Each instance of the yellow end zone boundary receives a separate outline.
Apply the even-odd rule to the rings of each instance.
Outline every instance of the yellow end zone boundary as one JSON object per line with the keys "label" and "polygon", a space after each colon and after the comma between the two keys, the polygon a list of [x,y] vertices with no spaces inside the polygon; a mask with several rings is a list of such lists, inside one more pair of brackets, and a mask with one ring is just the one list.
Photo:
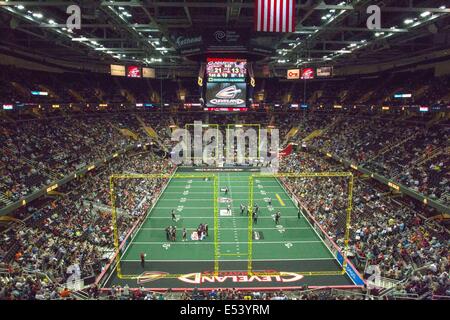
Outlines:
{"label": "yellow end zone boundary", "polygon": [[[171,175],[163,174],[114,174],[110,176],[110,191],[111,201],[112,217],[114,241],[114,245],[116,256],[115,266],[117,271],[117,275],[119,279],[142,279],[141,275],[124,275],[120,264],[121,260],[121,255],[118,230],[115,191],[114,184],[115,180],[126,179],[169,179],[166,185],[167,186],[172,179],[197,179],[212,178],[214,185],[214,257],[214,272],[218,274],[219,267],[218,252],[218,188],[219,190],[218,181],[218,176],[213,174],[191,175],[193,174],[175,174]],[[135,232],[139,232],[140,229],[150,213],[156,205],[164,192],[163,190],[153,205],[148,211],[140,226]],[[169,277],[178,278],[179,275],[167,274],[163,277]],[[131,240],[127,247],[133,242]]]}
{"label": "yellow end zone boundary", "polygon": [[[329,276],[329,273],[342,275],[346,272],[349,235],[352,207],[353,190],[354,178],[352,172],[304,172],[302,173],[288,173],[266,174],[253,174],[249,176],[249,208],[248,231],[248,262],[247,271],[249,275],[253,275],[253,236],[253,220],[252,215],[254,199],[253,195],[254,191],[254,180],[265,178],[275,178],[279,181],[280,178],[313,178],[336,177],[348,177],[349,179],[345,227],[344,242],[344,248],[341,252],[343,256],[342,271],[331,271],[329,272],[325,271]],[[308,275],[323,275],[323,272],[312,272]],[[314,231],[317,232],[307,218],[305,218],[311,226]],[[289,198],[292,196],[285,190]],[[285,189],[283,185],[280,184],[284,190]]]}

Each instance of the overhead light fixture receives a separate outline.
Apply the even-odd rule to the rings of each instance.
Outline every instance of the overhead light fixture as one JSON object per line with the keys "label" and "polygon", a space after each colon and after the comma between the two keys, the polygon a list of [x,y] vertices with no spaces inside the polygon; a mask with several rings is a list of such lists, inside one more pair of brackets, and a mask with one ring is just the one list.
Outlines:
{"label": "overhead light fixture", "polygon": [[40,13],[33,13],[32,16],[39,19],[43,18],[43,15]]}
{"label": "overhead light fixture", "polygon": [[405,19],[404,22],[404,24],[411,24],[415,21],[412,19]]}
{"label": "overhead light fixture", "polygon": [[423,12],[419,15],[422,17],[426,17],[430,15],[432,13],[428,11],[424,11],[426,12]]}
{"label": "overhead light fixture", "polygon": [[16,8],[20,10],[22,10],[26,8],[22,5],[17,5]]}

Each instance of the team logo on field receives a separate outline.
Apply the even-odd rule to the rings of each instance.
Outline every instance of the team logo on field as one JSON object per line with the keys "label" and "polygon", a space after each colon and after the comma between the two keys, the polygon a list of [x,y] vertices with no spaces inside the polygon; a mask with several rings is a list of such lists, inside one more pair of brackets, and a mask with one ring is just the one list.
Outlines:
{"label": "team logo on field", "polygon": [[154,281],[160,279],[164,278],[165,276],[169,274],[170,273],[165,272],[155,271],[151,271],[147,272],[143,272],[137,279],[137,283],[139,284],[142,284]]}
{"label": "team logo on field", "polygon": [[231,203],[232,201],[232,199],[230,198],[220,197],[218,199],[220,204],[221,203]]}
{"label": "team logo on field", "polygon": [[255,275],[250,276],[245,272],[219,272],[218,276],[213,273],[192,273],[184,275],[178,278],[180,281],[191,284],[214,283],[222,283],[230,281],[234,283],[241,283],[264,282],[274,282],[289,283],[296,282],[302,280],[305,276],[292,272],[288,272],[266,271],[264,272],[260,272],[259,276],[257,272]]}

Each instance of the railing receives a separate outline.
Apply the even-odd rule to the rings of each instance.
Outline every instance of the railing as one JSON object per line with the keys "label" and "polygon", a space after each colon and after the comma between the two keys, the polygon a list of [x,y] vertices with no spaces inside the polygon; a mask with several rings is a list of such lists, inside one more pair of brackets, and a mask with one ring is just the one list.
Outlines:
{"label": "railing", "polygon": [[359,297],[364,299],[368,299],[371,298],[372,300],[377,298],[367,293],[357,292],[347,290],[339,289],[334,289],[334,287],[331,291],[332,294],[335,295],[342,295],[354,297]]}
{"label": "railing", "polygon": [[444,193],[441,197],[442,201],[445,203],[446,203],[450,202],[450,191],[449,193],[448,191]]}
{"label": "railing", "polygon": [[418,294],[404,293],[395,293],[393,294],[388,296],[389,298],[397,300],[422,300],[422,299]]}
{"label": "railing", "polygon": [[0,275],[5,275],[5,276],[9,274],[9,270],[7,268],[1,267],[0,268]]}
{"label": "railing", "polygon": [[402,282],[401,281],[383,277],[375,277],[374,280],[367,279],[367,285],[370,286],[370,285],[373,286],[381,288],[388,289],[394,288],[400,284]]}
{"label": "railing", "polygon": [[450,296],[434,295],[432,295],[431,298],[431,300],[450,300]]}
{"label": "railing", "polygon": [[72,291],[71,296],[77,300],[88,300],[90,299],[89,295],[84,292],[81,290],[79,291]]}

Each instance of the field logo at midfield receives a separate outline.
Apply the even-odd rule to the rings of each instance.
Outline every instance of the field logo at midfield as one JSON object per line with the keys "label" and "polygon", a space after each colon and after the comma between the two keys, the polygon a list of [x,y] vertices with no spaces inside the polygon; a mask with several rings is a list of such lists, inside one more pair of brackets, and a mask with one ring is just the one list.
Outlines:
{"label": "field logo at midfield", "polygon": [[270,130],[262,129],[257,132],[254,128],[236,125],[234,129],[226,128],[226,142],[222,133],[218,128],[213,128],[203,125],[201,121],[195,121],[193,127],[194,127],[193,136],[189,130],[180,128],[173,131],[171,140],[177,142],[171,153],[171,159],[175,164],[188,166],[195,165],[224,166],[224,164],[229,165],[256,165],[261,168],[261,172],[275,173],[278,172],[279,142],[279,129],[273,129]]}

